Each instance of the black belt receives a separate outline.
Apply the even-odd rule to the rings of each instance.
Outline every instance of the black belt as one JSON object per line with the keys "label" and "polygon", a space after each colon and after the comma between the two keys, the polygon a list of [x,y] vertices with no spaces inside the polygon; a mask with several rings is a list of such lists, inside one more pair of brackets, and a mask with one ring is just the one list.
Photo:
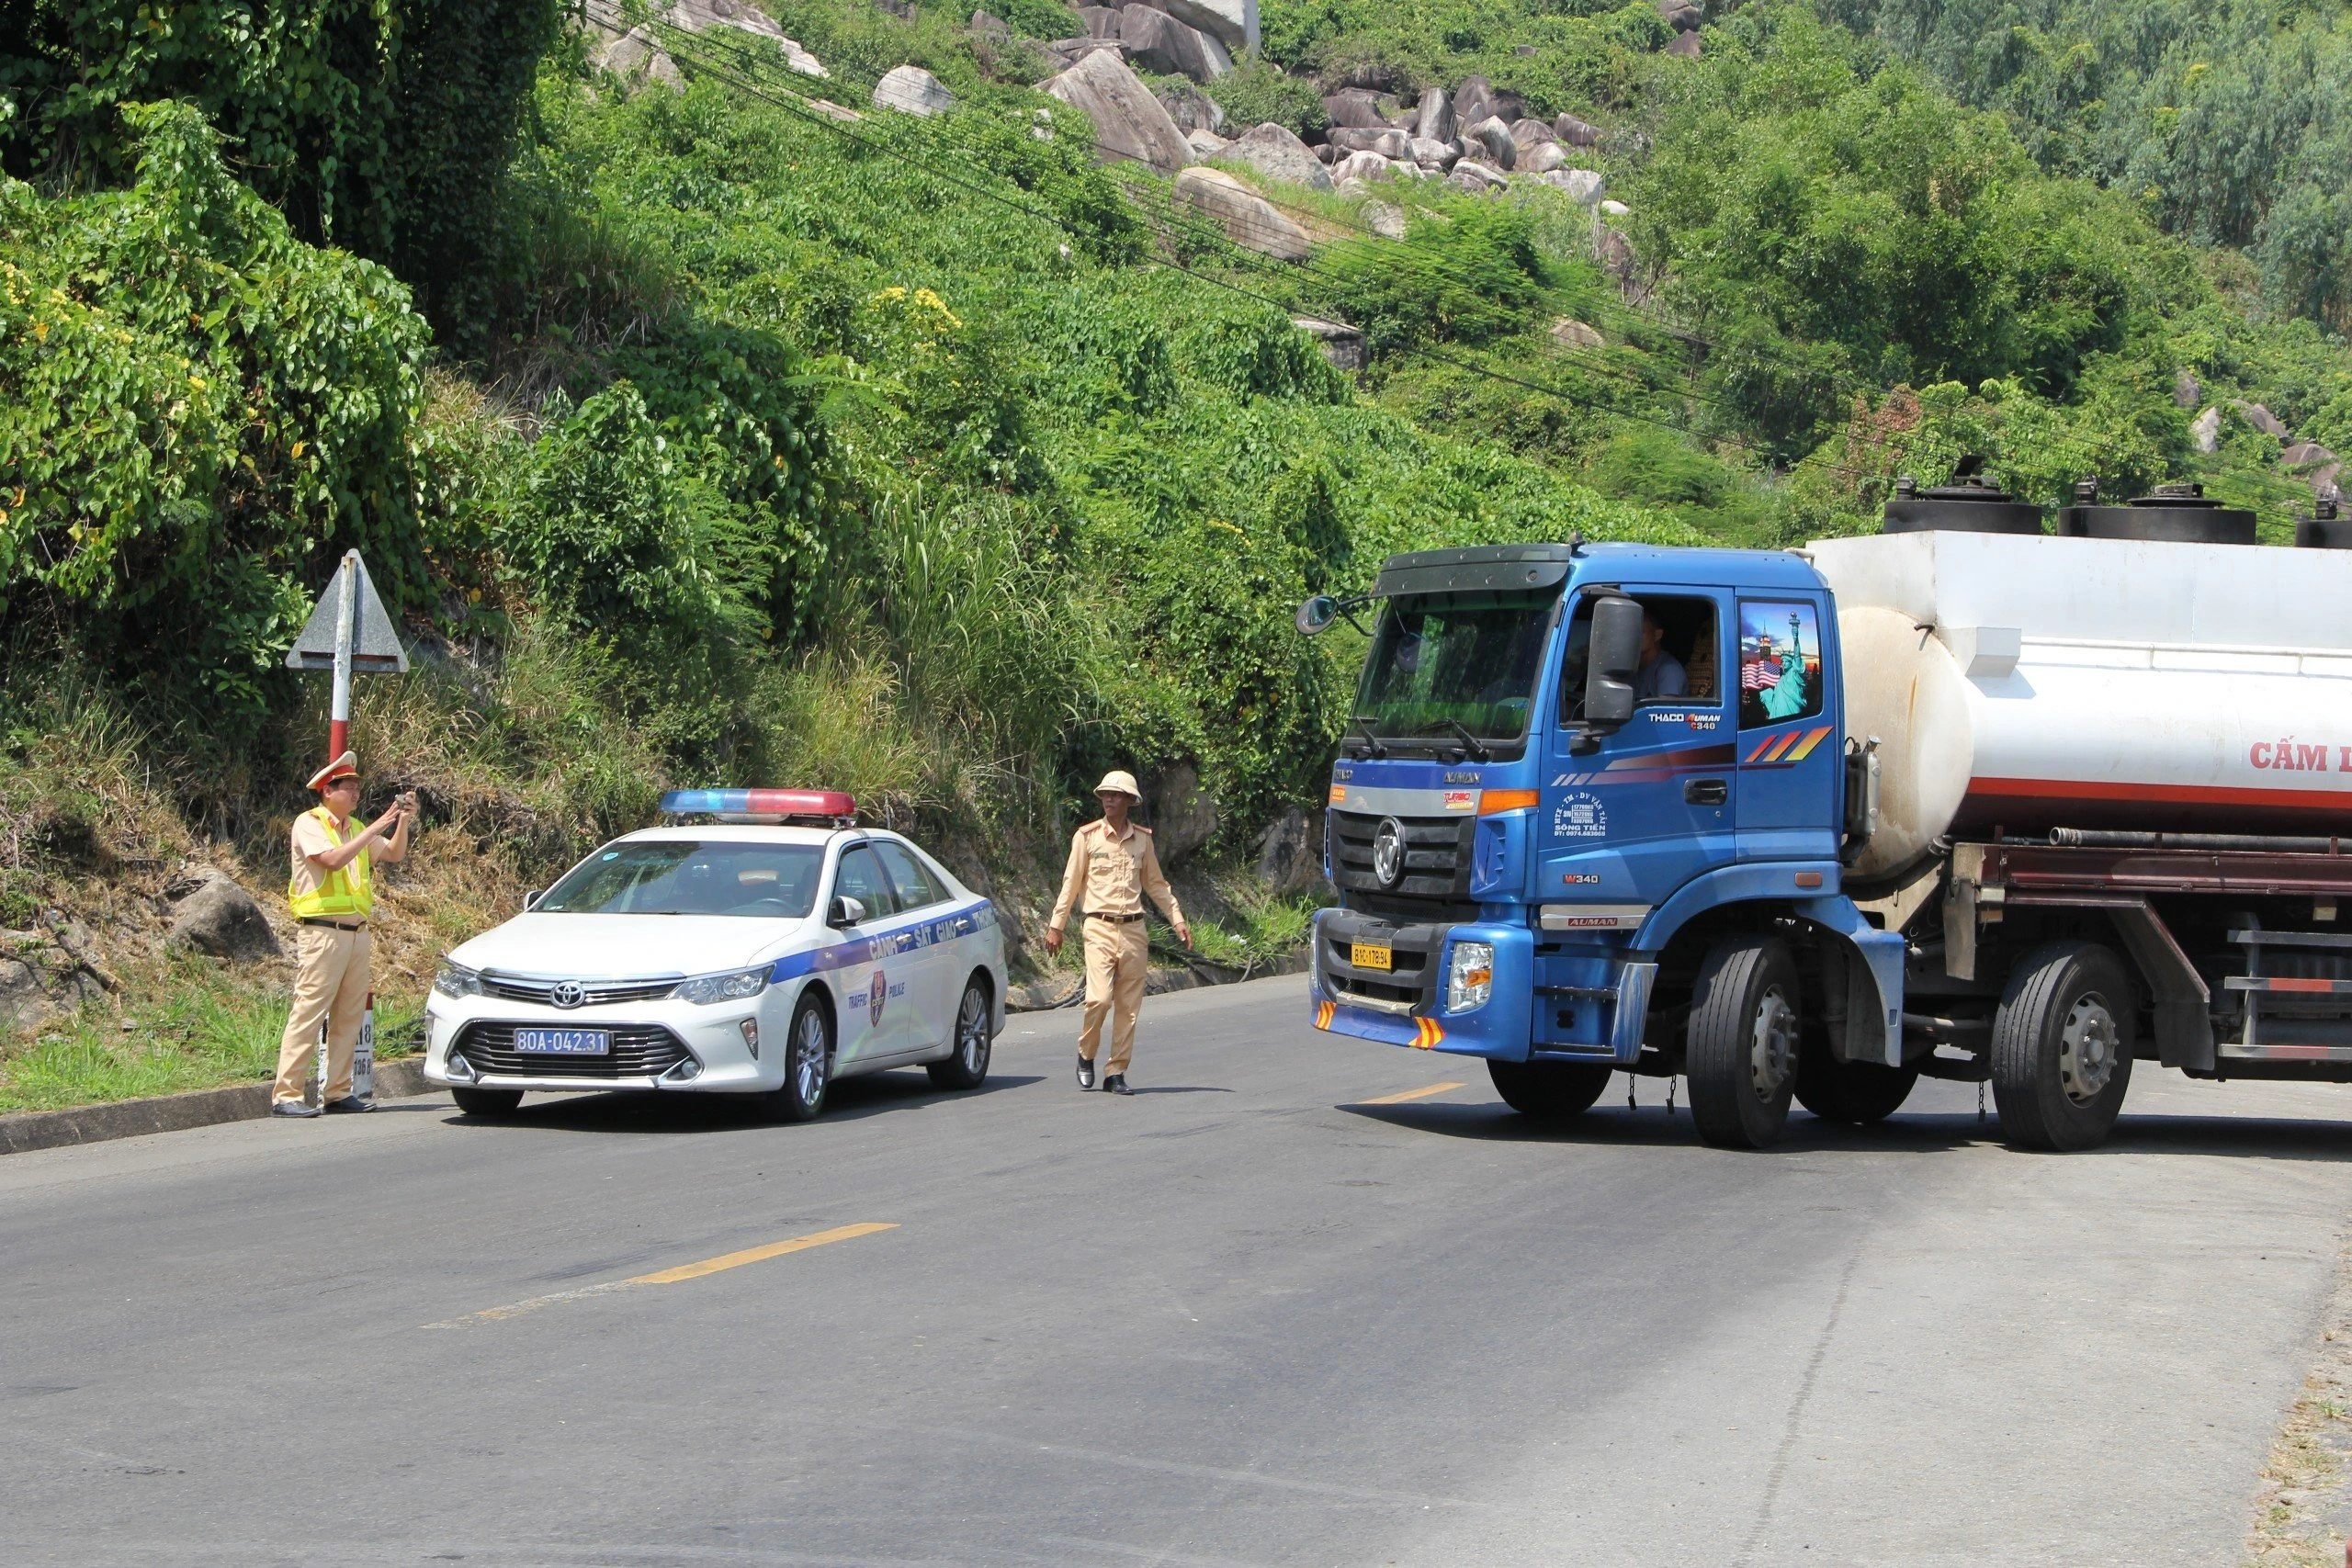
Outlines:
{"label": "black belt", "polygon": [[316,917],[298,917],[298,923],[302,925],[324,927],[349,932],[366,931],[368,922],[348,925],[330,919]]}
{"label": "black belt", "polygon": [[1125,924],[1141,921],[1147,918],[1143,912],[1129,914],[1118,914],[1101,912],[1090,912],[1087,918],[1119,924]]}

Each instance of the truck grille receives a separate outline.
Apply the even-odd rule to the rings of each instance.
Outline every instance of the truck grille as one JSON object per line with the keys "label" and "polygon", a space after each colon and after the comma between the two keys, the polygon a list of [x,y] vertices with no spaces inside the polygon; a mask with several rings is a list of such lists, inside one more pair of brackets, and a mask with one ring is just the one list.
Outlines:
{"label": "truck grille", "polygon": [[464,1027],[453,1050],[484,1077],[509,1077],[582,1078],[621,1078],[659,1076],[691,1056],[684,1043],[667,1029],[657,1026],[613,1026],[611,1050],[607,1055],[557,1055],[516,1053],[512,1047],[515,1030],[529,1024],[475,1022]]}
{"label": "truck grille", "polygon": [[1341,891],[1420,898],[1460,899],[1467,895],[1475,820],[1465,817],[1397,818],[1405,843],[1404,871],[1395,887],[1383,887],[1374,870],[1374,844],[1384,816],[1336,810],[1330,813],[1333,880]]}
{"label": "truck grille", "polygon": [[[577,981],[583,990],[582,999],[573,1006],[594,1006],[658,999],[669,997],[681,982],[678,976],[638,981]],[[539,1005],[554,1005],[550,995],[558,986],[568,983],[564,977],[507,976],[485,973],[480,977],[483,995]]]}

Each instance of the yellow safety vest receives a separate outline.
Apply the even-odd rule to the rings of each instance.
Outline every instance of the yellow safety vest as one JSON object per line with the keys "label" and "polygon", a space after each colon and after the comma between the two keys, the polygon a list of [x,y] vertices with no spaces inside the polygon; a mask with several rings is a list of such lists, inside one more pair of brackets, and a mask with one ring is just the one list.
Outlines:
{"label": "yellow safety vest", "polygon": [[[315,892],[302,893],[289,877],[288,899],[296,919],[369,917],[373,908],[372,874],[369,851],[363,848],[348,863],[328,874]],[[330,812],[323,806],[309,813],[322,824],[332,845],[339,846],[345,841]]]}

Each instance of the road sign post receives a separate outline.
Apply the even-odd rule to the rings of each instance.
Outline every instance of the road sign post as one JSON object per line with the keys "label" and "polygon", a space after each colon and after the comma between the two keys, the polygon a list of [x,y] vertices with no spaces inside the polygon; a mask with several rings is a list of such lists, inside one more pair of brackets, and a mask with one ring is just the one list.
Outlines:
{"label": "road sign post", "polygon": [[[405,652],[356,549],[347,551],[286,659],[288,669],[332,671],[329,761],[349,749],[352,679],[356,672],[404,672],[410,668]],[[354,1061],[351,1094],[363,1100],[372,1096],[375,1028],[372,988],[368,995]],[[326,1029],[322,1022],[318,1047],[316,1076],[319,1101],[323,1102],[328,1078]]]}

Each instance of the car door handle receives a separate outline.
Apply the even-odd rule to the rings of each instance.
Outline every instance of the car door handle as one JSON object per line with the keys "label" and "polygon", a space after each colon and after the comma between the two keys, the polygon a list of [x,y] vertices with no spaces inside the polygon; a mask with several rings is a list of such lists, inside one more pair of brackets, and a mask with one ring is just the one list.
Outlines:
{"label": "car door handle", "polygon": [[1686,803],[1702,806],[1722,806],[1728,800],[1728,784],[1723,778],[1701,778],[1686,781],[1683,792]]}

